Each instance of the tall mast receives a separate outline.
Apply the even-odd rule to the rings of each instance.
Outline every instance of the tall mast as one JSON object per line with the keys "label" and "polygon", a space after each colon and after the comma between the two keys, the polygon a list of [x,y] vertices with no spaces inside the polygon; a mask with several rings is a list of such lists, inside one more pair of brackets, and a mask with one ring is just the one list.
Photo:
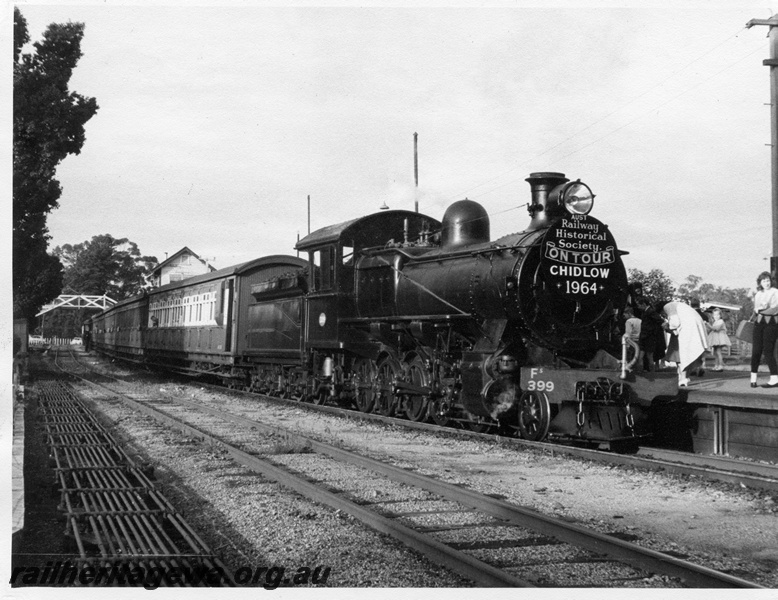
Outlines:
{"label": "tall mast", "polygon": [[747,29],[757,25],[763,25],[769,27],[770,49],[770,58],[763,61],[763,65],[770,67],[771,97],[771,144],[772,194],[772,229],[773,239],[770,269],[774,278],[778,278],[778,13],[769,19],[753,19],[746,24]]}

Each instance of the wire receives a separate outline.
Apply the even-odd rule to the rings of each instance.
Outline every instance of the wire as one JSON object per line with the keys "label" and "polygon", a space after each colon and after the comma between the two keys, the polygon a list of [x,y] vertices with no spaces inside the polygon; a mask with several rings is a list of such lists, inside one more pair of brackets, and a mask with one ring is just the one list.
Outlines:
{"label": "wire", "polygon": [[656,106],[636,117],[630,121],[595,140],[573,151],[554,160],[549,164],[554,164],[597,143],[602,140],[627,127],[649,114],[654,112],[673,102],[678,98],[699,87],[754,54],[760,51],[764,51],[762,46],[754,51],[750,52],[724,68],[705,79],[679,93],[660,105]]}
{"label": "wire", "polygon": [[[689,235],[687,232],[683,232],[682,238],[677,239],[677,242],[686,245],[689,240],[703,239],[717,237],[715,238],[720,238],[721,234],[720,230],[715,232],[709,232]],[[737,230],[727,229],[727,235],[732,235],[742,233],[753,233],[757,231],[772,229],[771,225],[758,226],[750,225],[750,226]],[[656,247],[656,242],[654,241],[643,244],[630,244],[629,248]],[[667,246],[672,244],[672,240],[664,239],[661,246]]]}
{"label": "wire", "polygon": [[[660,81],[604,116],[583,128],[551,147],[508,170],[468,189],[464,193],[450,196],[449,200],[466,196],[477,189],[516,171],[521,167],[534,161],[560,147],[569,141],[599,124],[664,84],[739,35],[748,28],[744,27],[689,62]],[[662,104],[654,107],[625,124],[609,132],[593,141],[558,158],[548,164],[554,164],[597,143],[634,123],[648,114],[652,113],[713,78],[754,54],[765,49],[763,44],[716,73],[683,91]],[[491,193],[498,189],[514,183],[520,179],[512,179],[506,182],[480,193],[481,196]]]}

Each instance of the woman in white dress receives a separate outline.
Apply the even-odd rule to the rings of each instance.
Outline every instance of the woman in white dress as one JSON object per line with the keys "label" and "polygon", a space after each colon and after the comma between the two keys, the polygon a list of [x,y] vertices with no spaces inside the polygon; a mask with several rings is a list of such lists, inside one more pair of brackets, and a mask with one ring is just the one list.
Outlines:
{"label": "woman in white dress", "polygon": [[667,321],[664,326],[671,334],[664,360],[677,363],[679,387],[687,387],[689,383],[688,373],[697,369],[701,366],[704,353],[708,348],[707,333],[703,320],[697,312],[690,306],[682,302],[669,302],[663,305],[662,311],[667,316]]}

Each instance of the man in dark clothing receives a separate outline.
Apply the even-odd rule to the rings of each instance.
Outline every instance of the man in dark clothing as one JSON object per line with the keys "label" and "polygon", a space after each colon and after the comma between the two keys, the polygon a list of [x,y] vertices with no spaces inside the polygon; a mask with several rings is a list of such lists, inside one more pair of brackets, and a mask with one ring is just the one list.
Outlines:
{"label": "man in dark clothing", "polygon": [[[710,322],[708,314],[701,310],[700,300],[697,298],[692,298],[689,305],[699,314],[705,326],[707,332],[710,332]],[[704,352],[701,359],[700,367],[699,367],[694,374],[698,376],[703,376],[705,372],[705,361],[706,357]]]}
{"label": "man in dark clothing", "polygon": [[666,345],[663,326],[663,319],[660,312],[656,307],[649,304],[643,303],[642,310],[641,328],[639,344],[644,354],[644,366],[646,371],[655,371],[659,362],[665,356]]}

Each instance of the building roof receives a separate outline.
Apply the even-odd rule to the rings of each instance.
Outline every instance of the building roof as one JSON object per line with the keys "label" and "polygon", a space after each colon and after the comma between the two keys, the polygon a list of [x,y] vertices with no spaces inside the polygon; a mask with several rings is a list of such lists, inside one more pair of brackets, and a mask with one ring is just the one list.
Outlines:
{"label": "building roof", "polygon": [[187,247],[185,246],[161,263],[154,268],[151,273],[151,276],[155,276],[162,268],[171,264],[174,260],[182,255],[187,253],[193,256],[197,259],[204,263],[211,271],[215,271],[216,269],[208,263],[197,254]]}

